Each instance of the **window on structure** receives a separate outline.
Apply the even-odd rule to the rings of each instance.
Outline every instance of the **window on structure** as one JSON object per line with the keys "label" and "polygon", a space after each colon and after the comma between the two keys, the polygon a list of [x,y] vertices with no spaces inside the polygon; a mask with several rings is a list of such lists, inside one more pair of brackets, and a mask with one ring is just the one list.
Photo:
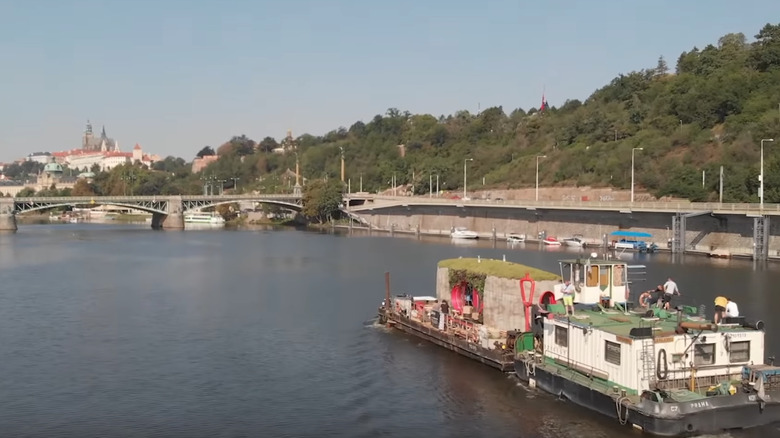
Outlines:
{"label": "window on structure", "polygon": [[739,342],[731,342],[729,345],[729,358],[731,363],[738,362],[749,362],[750,358],[750,341],[741,341]]}
{"label": "window on structure", "polygon": [[555,343],[559,346],[568,347],[568,329],[560,326],[555,326]]}
{"label": "window on structure", "polygon": [[714,342],[709,344],[696,344],[694,348],[694,365],[707,365],[714,364],[715,360],[715,346]]}
{"label": "window on structure", "polygon": [[594,287],[598,286],[599,276],[599,266],[591,266],[587,274],[586,285],[588,287]]}
{"label": "window on structure", "polygon": [[623,267],[619,265],[614,267],[614,271],[613,282],[614,286],[623,286],[625,283],[625,271]]}
{"label": "window on structure", "polygon": [[605,341],[605,360],[609,363],[617,365],[621,365],[621,345],[618,343],[607,341]]}
{"label": "window on structure", "polygon": [[602,288],[603,289],[609,286],[610,284],[610,273],[611,267],[606,267],[603,269],[601,269],[600,284]]}

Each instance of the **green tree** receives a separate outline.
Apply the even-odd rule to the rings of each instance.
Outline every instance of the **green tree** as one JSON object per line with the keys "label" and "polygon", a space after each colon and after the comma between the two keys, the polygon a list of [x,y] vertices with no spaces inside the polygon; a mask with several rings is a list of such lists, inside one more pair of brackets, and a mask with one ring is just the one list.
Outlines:
{"label": "green tree", "polygon": [[196,157],[201,158],[205,156],[212,156],[216,154],[214,150],[211,146],[204,146],[196,155]]}
{"label": "green tree", "polygon": [[336,181],[332,179],[326,182],[323,180],[316,180],[312,181],[304,187],[303,196],[303,207],[302,214],[310,221],[321,223],[331,220],[334,215],[339,211],[342,203],[342,193],[343,187],[340,181]]}

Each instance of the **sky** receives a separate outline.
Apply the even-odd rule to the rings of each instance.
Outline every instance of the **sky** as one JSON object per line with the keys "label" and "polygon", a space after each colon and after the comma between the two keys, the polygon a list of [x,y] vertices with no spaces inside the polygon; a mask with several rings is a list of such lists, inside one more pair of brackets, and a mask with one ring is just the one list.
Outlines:
{"label": "sky", "polygon": [[98,134],[102,126],[127,152],[138,142],[146,152],[183,157],[188,161],[205,145],[218,146],[233,136],[244,134],[258,141],[267,135],[280,139],[287,133],[321,135],[360,120],[366,122],[390,108],[438,115],[502,105],[505,111],[539,106],[543,91],[550,105],[561,105],[566,99],[584,99],[619,74],[654,66],[662,54],[672,69],[681,52],[713,43],[724,34],[743,31],[751,41],[760,28],[780,13],[780,0],[705,1],[547,0],[131,0],[0,0],[0,162],[15,160],[35,151],[57,151],[78,148],[88,118]]}

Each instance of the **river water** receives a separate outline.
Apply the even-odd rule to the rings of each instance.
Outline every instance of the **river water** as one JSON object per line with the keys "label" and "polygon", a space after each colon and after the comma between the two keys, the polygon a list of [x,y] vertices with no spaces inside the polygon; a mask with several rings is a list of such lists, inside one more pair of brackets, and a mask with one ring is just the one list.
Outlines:
{"label": "river water", "polygon": [[[374,325],[372,320],[384,295],[384,271],[391,271],[393,292],[433,294],[436,264],[440,259],[461,256],[500,258],[555,270],[558,259],[573,255],[534,246],[508,248],[503,242],[454,245],[447,240],[283,230],[153,231],[144,226],[67,224],[21,226],[16,234],[0,236],[0,430],[3,436],[317,437],[467,437],[580,438],[641,436],[637,432],[618,426],[617,422],[518,385],[513,378],[412,337]],[[780,311],[780,266],[754,266],[751,261],[713,261],[690,256],[673,264],[668,255],[656,254],[634,259],[647,266],[647,289],[673,275],[687,301],[711,305],[715,293],[731,294],[742,312],[767,322],[767,354],[780,353],[780,324],[771,317]],[[780,434],[778,425],[722,435],[738,437],[766,437]]]}

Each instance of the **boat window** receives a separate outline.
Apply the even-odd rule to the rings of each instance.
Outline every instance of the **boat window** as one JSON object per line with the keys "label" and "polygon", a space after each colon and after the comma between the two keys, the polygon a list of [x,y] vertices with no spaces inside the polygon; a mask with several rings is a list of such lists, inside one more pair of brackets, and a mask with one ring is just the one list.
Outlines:
{"label": "boat window", "polygon": [[555,326],[555,343],[559,346],[564,347],[568,347],[568,329],[560,326]]}
{"label": "boat window", "polygon": [[714,364],[715,360],[715,343],[709,343],[707,344],[696,344],[694,348],[694,365],[707,365]]}
{"label": "boat window", "polygon": [[729,345],[729,358],[731,363],[738,362],[749,362],[750,358],[750,341],[741,341],[739,342],[731,342]]}
{"label": "boat window", "polygon": [[600,280],[600,284],[602,287],[602,289],[607,287],[610,283],[609,275],[610,275],[611,266],[605,266],[601,271]]}
{"label": "boat window", "polygon": [[621,365],[621,345],[618,343],[607,341],[605,341],[605,358],[606,362],[617,365]]}
{"label": "boat window", "polygon": [[588,271],[587,275],[586,286],[589,287],[595,287],[599,285],[599,265],[592,265]]}
{"label": "boat window", "polygon": [[614,271],[613,282],[614,286],[623,286],[625,283],[625,271],[623,266],[622,265],[618,265],[614,267]]}

